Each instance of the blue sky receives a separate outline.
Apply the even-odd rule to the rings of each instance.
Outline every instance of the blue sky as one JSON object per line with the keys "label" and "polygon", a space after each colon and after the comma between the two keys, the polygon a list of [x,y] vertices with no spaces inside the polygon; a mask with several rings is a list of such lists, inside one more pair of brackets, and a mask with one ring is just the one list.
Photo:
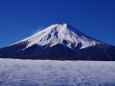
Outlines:
{"label": "blue sky", "polygon": [[30,36],[40,30],[43,29],[52,24],[61,23],[67,23],[85,34],[101,41],[115,46],[115,0],[0,0],[0,47],[3,47],[21,40],[29,36]]}

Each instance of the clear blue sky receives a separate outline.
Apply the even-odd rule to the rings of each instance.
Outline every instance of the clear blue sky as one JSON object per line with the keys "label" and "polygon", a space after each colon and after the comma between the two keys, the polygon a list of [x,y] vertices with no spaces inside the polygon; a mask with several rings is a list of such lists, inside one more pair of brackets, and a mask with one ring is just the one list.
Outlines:
{"label": "clear blue sky", "polygon": [[34,34],[35,32],[45,28],[46,27],[52,24],[61,23],[67,23],[72,26],[79,30],[87,35],[97,39],[101,41],[115,46],[115,0],[0,0],[0,47],[3,47],[16,42]]}

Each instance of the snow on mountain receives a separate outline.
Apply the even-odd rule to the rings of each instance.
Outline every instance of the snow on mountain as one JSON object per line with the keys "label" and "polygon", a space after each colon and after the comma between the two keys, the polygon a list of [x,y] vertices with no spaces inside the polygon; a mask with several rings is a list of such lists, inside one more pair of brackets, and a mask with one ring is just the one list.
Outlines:
{"label": "snow on mountain", "polygon": [[27,48],[35,44],[37,44],[41,46],[48,45],[51,47],[57,44],[61,44],[66,46],[72,49],[72,48],[77,46],[79,45],[81,46],[80,49],[85,48],[91,46],[93,46],[97,44],[100,44],[101,42],[95,40],[85,35],[79,31],[73,28],[67,24],[54,24],[37,33],[33,35],[32,36],[25,39],[19,42],[21,42],[26,41],[27,43],[26,49]]}

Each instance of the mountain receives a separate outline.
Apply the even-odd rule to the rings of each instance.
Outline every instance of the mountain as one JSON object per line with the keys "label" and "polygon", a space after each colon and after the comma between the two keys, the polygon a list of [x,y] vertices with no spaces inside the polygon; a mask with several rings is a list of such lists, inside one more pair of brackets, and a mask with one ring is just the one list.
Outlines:
{"label": "mountain", "polygon": [[7,58],[24,59],[43,59],[60,60],[92,60],[109,61],[115,61],[115,47],[111,45],[103,43],[90,37],[86,35],[74,28],[67,24],[54,24],[37,33],[25,39],[11,45],[7,46],[3,48],[0,48],[0,58]]}

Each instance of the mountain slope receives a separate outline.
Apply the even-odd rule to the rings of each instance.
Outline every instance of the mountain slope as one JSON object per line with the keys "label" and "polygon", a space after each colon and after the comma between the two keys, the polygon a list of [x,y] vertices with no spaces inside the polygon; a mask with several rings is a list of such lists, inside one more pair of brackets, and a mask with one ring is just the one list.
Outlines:
{"label": "mountain slope", "polygon": [[44,59],[61,60],[115,60],[115,47],[107,44],[105,44],[90,37],[84,34],[70,26],[71,25],[65,24],[54,24],[39,32],[33,35],[32,36],[20,41],[16,43],[0,49],[0,57],[3,58],[10,58],[27,59]]}

